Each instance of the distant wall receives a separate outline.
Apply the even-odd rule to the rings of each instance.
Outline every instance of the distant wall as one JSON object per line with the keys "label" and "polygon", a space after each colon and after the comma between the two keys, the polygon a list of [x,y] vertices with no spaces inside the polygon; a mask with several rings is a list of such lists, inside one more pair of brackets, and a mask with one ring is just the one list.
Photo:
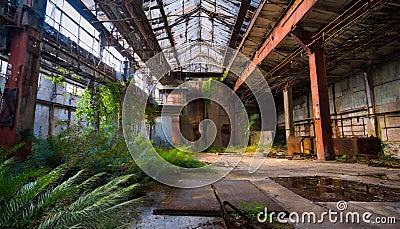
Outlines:
{"label": "distant wall", "polygon": [[55,135],[66,129],[68,125],[72,125],[76,123],[76,118],[75,111],[79,97],[67,92],[65,87],[61,85],[57,84],[54,85],[51,81],[46,79],[42,74],[40,77],[38,93],[37,94],[37,98],[35,116],[34,132],[35,136],[45,137],[52,134]]}
{"label": "distant wall", "polygon": [[[373,67],[366,75],[360,72],[329,85],[329,101],[334,137],[351,137],[356,136],[365,137],[373,135],[379,137],[382,141],[390,146],[392,152],[400,157],[400,59],[396,59]],[[293,98],[293,108],[295,136],[314,136],[313,119],[313,113],[311,99],[311,93]],[[284,129],[283,108],[277,107],[279,128]]]}

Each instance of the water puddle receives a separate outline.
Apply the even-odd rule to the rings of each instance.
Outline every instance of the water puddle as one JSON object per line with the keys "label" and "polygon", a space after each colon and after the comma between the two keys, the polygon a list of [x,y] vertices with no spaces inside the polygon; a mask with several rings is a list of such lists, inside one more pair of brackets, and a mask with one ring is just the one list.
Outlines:
{"label": "water puddle", "polygon": [[400,202],[400,188],[392,188],[386,187],[354,181],[344,180],[338,178],[322,177],[315,176],[311,177],[281,177],[269,178],[297,194],[312,201],[325,202],[335,202],[340,200],[351,201],[381,202]]}

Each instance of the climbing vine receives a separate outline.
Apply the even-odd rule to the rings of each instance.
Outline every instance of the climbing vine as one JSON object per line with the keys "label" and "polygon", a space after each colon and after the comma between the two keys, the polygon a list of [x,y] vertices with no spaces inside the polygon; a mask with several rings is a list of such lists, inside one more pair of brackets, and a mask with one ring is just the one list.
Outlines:
{"label": "climbing vine", "polygon": [[44,78],[51,81],[53,85],[54,84],[56,83],[62,86],[64,85],[64,78],[65,78],[62,74],[69,74],[69,71],[63,68],[59,67],[58,69],[57,67],[57,71],[61,74],[54,75],[45,75]]}
{"label": "climbing vine", "polygon": [[97,88],[89,88],[85,89],[77,107],[76,114],[78,119],[85,117],[88,123],[94,125],[97,120],[98,120],[100,127],[104,127],[117,126],[117,123],[121,120],[120,113],[121,113],[123,89],[121,84],[112,82],[107,82],[106,84],[102,85]]}
{"label": "climbing vine", "polygon": [[92,98],[91,89],[87,88],[86,88],[83,93],[77,105],[76,115],[79,120],[81,120],[83,117],[84,116],[88,123],[93,123],[95,118],[95,114],[94,109],[92,105]]}

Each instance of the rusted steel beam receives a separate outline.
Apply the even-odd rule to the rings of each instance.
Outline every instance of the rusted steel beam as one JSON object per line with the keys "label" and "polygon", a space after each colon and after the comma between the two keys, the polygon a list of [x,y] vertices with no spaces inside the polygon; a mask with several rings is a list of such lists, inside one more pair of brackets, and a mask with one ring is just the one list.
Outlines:
{"label": "rusted steel beam", "polygon": [[67,62],[71,64],[71,67],[64,67],[67,69],[72,70],[78,74],[83,75],[81,74],[87,73],[90,79],[97,81],[101,80],[96,76],[101,76],[105,79],[108,79],[112,81],[116,81],[115,74],[112,68],[101,62],[102,61],[85,50],[81,50],[82,54],[83,53],[90,56],[88,58],[84,58],[78,54],[77,49],[70,49],[69,47],[71,44],[63,42],[54,35],[52,35],[50,31],[45,31],[43,35],[42,42],[41,58],[61,65],[63,62]]}
{"label": "rusted steel beam", "polygon": [[[282,41],[294,28],[299,21],[308,13],[317,1],[315,0],[296,0],[291,7],[287,10],[285,14],[269,34],[267,38],[256,52],[254,58],[253,56],[252,62],[256,65],[260,64],[264,60]],[[234,88],[235,92],[241,85],[250,75],[254,70],[255,68],[253,64],[249,64],[243,72],[236,82]]]}
{"label": "rusted steel beam", "polygon": [[335,158],[332,136],[333,134],[331,125],[328,90],[328,84],[326,75],[325,54],[322,38],[313,41],[312,45],[307,45],[314,36],[312,33],[300,29],[297,37],[293,32],[289,35],[307,52],[309,59],[309,68],[311,87],[312,102],[314,114],[314,125],[316,141],[316,151],[318,160],[331,160]]}
{"label": "rusted steel beam", "polygon": [[326,75],[325,56],[325,52],[321,41],[317,41],[314,45],[310,47],[309,60],[309,65],[311,88],[312,101],[314,114],[314,127],[315,131],[316,143],[317,156],[318,160],[330,160],[335,159],[332,137],[332,129],[331,124],[329,103],[328,88],[328,84]]}
{"label": "rusted steel beam", "polygon": [[47,1],[41,0],[39,1],[27,1],[25,6],[18,7],[15,17],[14,26],[9,32],[10,40],[10,55],[8,61],[8,68],[9,72],[6,79],[5,91],[8,95],[3,97],[1,101],[0,120],[0,145],[5,146],[12,146],[20,142],[26,142],[23,148],[15,154],[22,158],[26,158],[30,152],[30,148],[29,137],[33,134],[35,110],[35,105],[37,93],[40,62],[40,45],[42,38],[44,18]]}

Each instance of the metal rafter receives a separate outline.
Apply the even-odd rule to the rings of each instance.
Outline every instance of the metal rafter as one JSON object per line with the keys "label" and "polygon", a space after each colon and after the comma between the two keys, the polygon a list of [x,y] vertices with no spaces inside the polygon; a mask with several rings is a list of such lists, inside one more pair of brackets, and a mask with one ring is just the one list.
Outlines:
{"label": "metal rafter", "polygon": [[[167,35],[172,47],[175,47],[175,41],[172,33],[171,28],[169,25],[168,21],[164,8],[163,1],[161,0],[156,0],[159,7],[160,12],[163,20],[165,29],[167,33]],[[176,50],[176,49],[173,50],[175,58],[177,62],[177,65],[180,66],[180,63],[178,58],[178,54]]]}
{"label": "metal rafter", "polygon": [[[150,24],[145,15],[143,11],[141,6],[139,6],[140,2],[136,1],[125,1],[122,3],[106,3],[99,0],[95,0],[96,3],[99,4],[100,8],[106,15],[110,20],[115,20],[113,23],[129,44],[140,57],[144,61],[146,61],[156,54],[162,51],[153,32],[151,28]],[[121,19],[125,19],[128,18],[131,20],[118,20]]]}
{"label": "metal rafter", "polygon": [[120,4],[119,7],[120,7],[128,12],[133,19],[137,27],[144,39],[144,40],[149,48],[156,54],[161,51],[161,49],[156,38],[155,34],[154,34],[151,26],[142,8],[142,1],[136,1],[130,0],[132,1],[126,1],[124,4]]}
{"label": "metal rafter", "polygon": [[241,3],[241,4],[237,18],[234,26],[232,31],[228,47],[233,48],[235,48],[237,42],[239,37],[241,28],[247,12],[249,8],[251,0],[243,0]]}
{"label": "metal rafter", "polygon": [[172,34],[171,29],[169,25],[167,17],[164,9],[163,2],[162,0],[156,0],[157,4],[158,4],[159,8],[164,24],[165,29],[166,31],[171,44],[171,46],[175,46],[175,42]]}
{"label": "metal rafter", "polygon": [[281,19],[271,31],[265,40],[256,52],[252,60],[253,64],[248,65],[241,75],[237,80],[234,87],[234,91],[236,91],[255,69],[257,65],[261,63],[272,51],[275,48],[280,44],[283,40],[292,30],[301,19],[309,12],[316,2],[316,0],[296,0],[286,12],[284,16]]}
{"label": "metal rafter", "polygon": [[225,69],[231,69],[232,65],[233,64],[245,42],[256,22],[256,21],[262,10],[267,1],[268,0],[262,0],[259,5],[253,16],[252,20],[251,20],[243,37],[237,49],[237,50],[232,57],[233,58],[226,59],[225,57],[225,61],[231,61],[228,63],[228,67]]}

